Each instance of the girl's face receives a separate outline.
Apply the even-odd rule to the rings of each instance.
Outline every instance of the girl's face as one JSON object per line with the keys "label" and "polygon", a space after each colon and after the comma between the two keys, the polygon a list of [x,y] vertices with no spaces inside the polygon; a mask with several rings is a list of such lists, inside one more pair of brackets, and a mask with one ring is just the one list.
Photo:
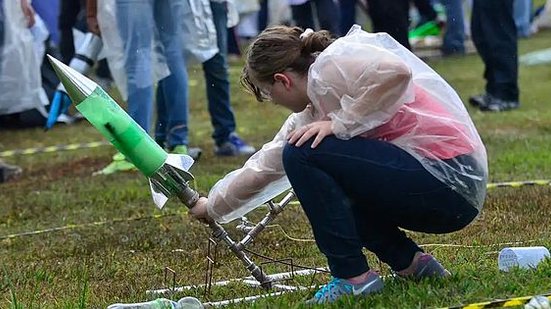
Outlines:
{"label": "girl's face", "polygon": [[274,74],[274,83],[263,86],[263,92],[266,97],[276,105],[280,105],[296,113],[303,111],[310,102],[306,92],[307,80],[307,76],[303,76],[292,71],[282,71],[284,72]]}

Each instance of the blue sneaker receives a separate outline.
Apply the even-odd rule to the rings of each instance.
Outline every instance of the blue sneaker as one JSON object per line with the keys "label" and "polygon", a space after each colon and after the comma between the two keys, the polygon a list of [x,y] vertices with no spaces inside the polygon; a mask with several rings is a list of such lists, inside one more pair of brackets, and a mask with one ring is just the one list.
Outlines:
{"label": "blue sneaker", "polygon": [[375,272],[369,271],[365,282],[358,284],[351,284],[346,279],[334,278],[320,289],[316,293],[313,298],[310,299],[305,303],[310,304],[321,304],[334,302],[341,297],[347,295],[352,295],[354,296],[363,295],[363,296],[380,291],[383,287],[383,282],[379,275]]}
{"label": "blue sneaker", "polygon": [[451,274],[448,270],[443,267],[438,260],[431,255],[425,253],[421,253],[418,258],[414,259],[415,266],[415,270],[411,274],[407,275],[401,275],[397,273],[398,276],[402,278],[414,280],[419,280],[430,277],[437,278],[444,278],[450,276]]}
{"label": "blue sneaker", "polygon": [[256,149],[245,142],[235,133],[231,133],[228,140],[220,145],[215,147],[215,154],[219,156],[249,156],[255,153]]}

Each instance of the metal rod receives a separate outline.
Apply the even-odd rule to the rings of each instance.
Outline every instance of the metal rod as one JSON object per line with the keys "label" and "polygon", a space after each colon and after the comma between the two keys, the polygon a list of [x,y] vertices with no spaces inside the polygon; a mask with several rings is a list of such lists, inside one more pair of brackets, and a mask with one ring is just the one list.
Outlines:
{"label": "metal rod", "polygon": [[251,242],[253,241],[256,236],[266,228],[289,203],[293,199],[295,195],[293,191],[290,191],[277,205],[270,201],[268,204],[270,208],[270,210],[263,219],[252,228],[243,239],[239,242],[237,246],[242,249]]}
{"label": "metal rod", "polygon": [[[318,268],[316,269],[308,269],[300,270],[292,272],[285,272],[273,274],[269,275],[273,282],[276,282],[292,278],[294,276],[303,276],[310,275],[317,272],[322,272],[327,270],[327,268]],[[174,289],[169,289],[147,290],[146,293],[149,294],[165,294],[171,292],[181,292],[205,287],[205,284],[201,284],[197,285],[191,285],[179,287],[175,287]],[[213,286],[225,286],[231,283],[236,282],[242,282],[246,280],[254,280],[254,277],[248,276],[249,277],[231,279],[213,282],[210,284]]]}

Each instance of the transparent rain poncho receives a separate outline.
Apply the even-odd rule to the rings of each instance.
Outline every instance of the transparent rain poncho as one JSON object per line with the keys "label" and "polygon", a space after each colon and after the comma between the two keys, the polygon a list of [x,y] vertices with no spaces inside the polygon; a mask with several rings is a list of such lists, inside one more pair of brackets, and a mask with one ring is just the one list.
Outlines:
{"label": "transparent rain poncho", "polygon": [[4,18],[4,39],[2,47],[0,50],[0,94],[0,115],[16,113],[33,109],[37,109],[43,113],[45,113],[44,105],[48,105],[48,99],[41,82],[40,62],[35,52],[33,35],[27,26],[27,22],[22,11],[19,1],[3,1]]}
{"label": "transparent rain poncho", "polygon": [[309,70],[307,92],[312,104],[302,112],[290,115],[274,139],[266,144],[239,169],[230,173],[214,185],[209,194],[208,212],[211,217],[222,223],[236,219],[277,195],[290,186],[283,170],[282,154],[288,132],[312,122],[331,119],[335,137],[346,140],[356,136],[387,141],[403,149],[413,156],[433,175],[459,193],[477,209],[481,209],[485,197],[487,178],[487,160],[485,148],[461,100],[453,89],[431,68],[386,33],[371,34],[363,31],[356,24],[346,36],[338,39],[318,55]]}
{"label": "transparent rain poncho", "polygon": [[[149,87],[170,74],[164,55],[162,53],[162,45],[157,32],[153,30],[153,35],[150,46],[145,50],[137,50],[125,49],[118,26],[123,25],[128,28],[128,33],[142,34],[154,28],[155,23],[153,17],[153,9],[149,12],[141,12],[137,9],[129,11],[130,14],[137,14],[141,18],[134,18],[123,20],[117,20],[118,17],[116,0],[98,0],[97,9],[97,16],[103,44],[104,48],[103,52],[108,61],[108,65],[112,76],[123,99],[127,101],[128,95],[128,82],[129,80],[139,88]],[[149,57],[149,60],[140,62],[141,67],[137,68],[135,76],[128,76],[125,67],[130,53],[139,53],[143,56]],[[127,39],[127,46],[138,46],[142,36],[135,35]],[[149,63],[152,67],[147,67],[142,64]]]}

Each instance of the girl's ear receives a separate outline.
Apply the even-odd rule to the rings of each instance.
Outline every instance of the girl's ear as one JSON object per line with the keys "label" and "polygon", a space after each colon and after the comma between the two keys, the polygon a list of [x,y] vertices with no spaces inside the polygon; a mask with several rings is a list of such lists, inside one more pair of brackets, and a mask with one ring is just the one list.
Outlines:
{"label": "girl's ear", "polygon": [[275,73],[274,76],[274,81],[277,82],[281,82],[286,89],[288,89],[290,88],[292,84],[292,80],[286,75],[283,73]]}

